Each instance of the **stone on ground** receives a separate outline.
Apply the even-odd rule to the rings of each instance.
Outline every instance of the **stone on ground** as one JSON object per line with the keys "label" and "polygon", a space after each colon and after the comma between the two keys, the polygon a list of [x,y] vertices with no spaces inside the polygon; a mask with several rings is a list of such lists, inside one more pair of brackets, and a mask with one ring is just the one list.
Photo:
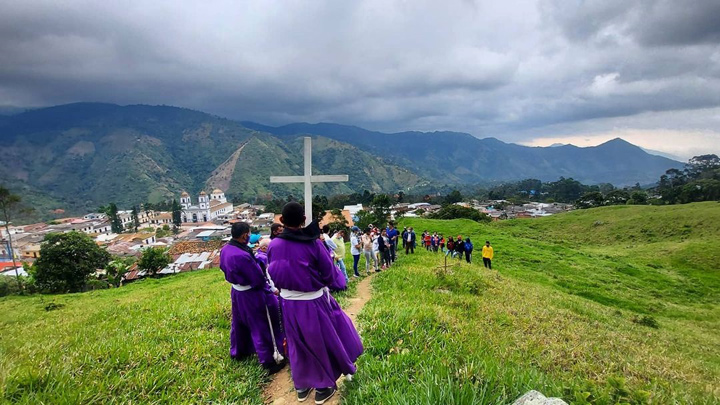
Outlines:
{"label": "stone on ground", "polygon": [[528,392],[514,402],[513,405],[567,405],[567,403],[562,400],[558,398],[547,398],[541,393],[535,390],[533,390]]}

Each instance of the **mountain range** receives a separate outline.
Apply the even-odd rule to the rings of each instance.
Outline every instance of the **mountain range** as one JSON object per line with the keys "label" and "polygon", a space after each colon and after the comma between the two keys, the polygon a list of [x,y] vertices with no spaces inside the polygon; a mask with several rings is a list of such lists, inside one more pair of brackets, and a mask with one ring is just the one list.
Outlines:
{"label": "mountain range", "polygon": [[295,124],[273,127],[251,122],[239,122],[188,109],[164,106],[76,103],[33,110],[0,118],[0,182],[32,204],[38,216],[46,218],[51,210],[59,208],[73,214],[94,210],[100,205],[115,201],[121,208],[147,201],[156,202],[178,197],[184,189],[194,195],[203,190],[222,188],[230,198],[252,201],[303,193],[299,185],[269,184],[270,175],[296,175],[302,173],[302,135],[313,135],[313,169],[318,174],[349,174],[350,182],[314,186],[314,192],[327,195],[367,190],[379,192],[426,190],[447,185],[489,184],[493,182],[533,178],[549,181],[564,176],[589,184],[607,182],[619,185],[654,183],[666,169],[683,166],[680,162],[647,153],[640,148],[618,138],[596,147],[581,148],[570,145],[543,148],[508,144],[493,138],[479,139],[468,134],[452,132],[406,132],[389,134],[336,124]]}

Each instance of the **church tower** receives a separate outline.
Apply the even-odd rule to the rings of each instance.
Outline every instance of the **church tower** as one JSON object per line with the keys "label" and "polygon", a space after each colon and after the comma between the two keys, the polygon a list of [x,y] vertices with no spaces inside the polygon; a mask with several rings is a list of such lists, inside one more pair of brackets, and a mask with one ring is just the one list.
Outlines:
{"label": "church tower", "polygon": [[212,191],[211,196],[210,195],[211,200],[215,200],[221,203],[226,203],[227,201],[223,191],[217,188]]}
{"label": "church tower", "polygon": [[191,200],[189,194],[184,191],[181,193],[180,204],[183,210],[184,209],[188,209],[191,205]]}
{"label": "church tower", "polygon": [[208,195],[204,192],[206,191],[201,191],[200,195],[199,196],[199,208],[202,209],[208,209],[209,207],[209,200]]}

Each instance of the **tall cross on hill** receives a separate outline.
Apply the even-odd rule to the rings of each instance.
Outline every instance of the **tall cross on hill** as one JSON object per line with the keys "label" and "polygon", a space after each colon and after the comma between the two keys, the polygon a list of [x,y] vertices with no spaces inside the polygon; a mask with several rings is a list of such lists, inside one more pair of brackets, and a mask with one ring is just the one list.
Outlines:
{"label": "tall cross on hill", "polygon": [[270,183],[304,183],[304,196],[306,223],[307,226],[312,220],[312,183],[337,182],[346,182],[350,179],[348,175],[312,175],[312,162],[311,137],[304,137],[304,176],[270,176]]}

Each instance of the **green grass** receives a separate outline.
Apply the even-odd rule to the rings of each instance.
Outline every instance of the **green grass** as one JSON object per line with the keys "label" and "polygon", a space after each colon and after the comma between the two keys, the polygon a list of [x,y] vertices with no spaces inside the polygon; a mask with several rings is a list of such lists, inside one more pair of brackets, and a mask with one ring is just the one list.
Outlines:
{"label": "green grass", "polygon": [[10,402],[29,403],[135,403],[204,402],[213,401],[255,404],[261,402],[260,387],[264,380],[263,372],[255,360],[236,362],[229,358],[228,350],[230,306],[228,285],[218,270],[183,274],[159,280],[149,279],[118,289],[57,296],[12,297],[0,300],[0,329],[2,336],[0,347],[0,397]]}
{"label": "green grass", "polygon": [[[176,275],[160,279],[147,279],[116,289],[77,294],[0,297],[0,399],[4,402],[35,404],[90,403],[262,403],[262,388],[267,379],[256,359],[233,361],[229,357],[230,300],[229,287],[218,269]],[[355,293],[356,284],[352,283],[347,291],[334,294],[342,306],[348,303],[347,298]]]}
{"label": "green grass", "polygon": [[[486,238],[494,242],[496,271],[483,270],[478,251],[473,265],[453,263],[447,271],[440,268],[442,256],[420,250],[413,256],[400,255],[400,262],[374,279],[374,296],[360,314],[359,324],[365,346],[356,378],[344,387],[344,404],[506,404],[532,388],[573,403],[720,403],[720,203],[702,203],[669,207],[612,207],[574,212],[546,218],[481,224],[470,221],[404,220],[406,225],[472,238],[478,250]],[[261,403],[265,377],[256,360],[233,362],[228,355],[230,303],[229,288],[220,271],[199,271],[156,280],[146,280],[118,289],[67,295],[0,298],[0,397],[7,403]],[[355,293],[354,288],[336,296],[343,305]],[[351,272],[352,258],[345,262]]]}
{"label": "green grass", "polygon": [[478,249],[489,238],[495,247],[494,271],[483,270],[478,250],[473,265],[455,263],[448,271],[441,270],[442,256],[421,250],[413,256],[402,256],[397,265],[374,280],[375,295],[360,316],[366,353],[359,361],[359,375],[346,389],[346,404],[387,403],[402,404],[469,403],[507,404],[532,388],[573,403],[720,403],[720,203],[706,203],[669,207],[616,207],[574,212],[547,218],[483,224],[463,220],[445,221],[406,219],[402,225],[471,238]]}

